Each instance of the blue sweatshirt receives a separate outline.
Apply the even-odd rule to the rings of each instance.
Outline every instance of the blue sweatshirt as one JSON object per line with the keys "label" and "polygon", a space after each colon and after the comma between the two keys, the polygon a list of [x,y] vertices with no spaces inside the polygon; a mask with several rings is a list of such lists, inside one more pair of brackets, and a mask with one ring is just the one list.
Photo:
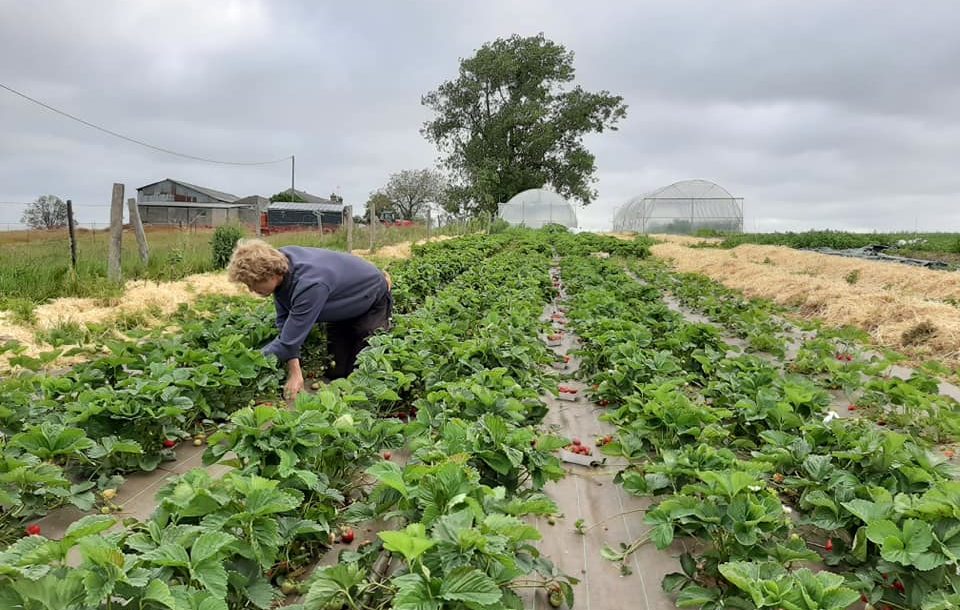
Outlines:
{"label": "blue sweatshirt", "polygon": [[354,255],[317,248],[289,246],[278,249],[289,259],[288,272],[274,293],[279,336],[262,349],[265,354],[275,354],[282,363],[299,357],[301,347],[316,322],[337,322],[357,317],[368,311],[388,290],[386,278],[376,266]]}

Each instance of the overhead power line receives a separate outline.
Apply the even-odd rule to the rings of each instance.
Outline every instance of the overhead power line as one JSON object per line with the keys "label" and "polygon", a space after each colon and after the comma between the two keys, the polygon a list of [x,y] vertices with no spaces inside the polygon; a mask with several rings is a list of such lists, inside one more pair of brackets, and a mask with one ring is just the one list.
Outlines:
{"label": "overhead power line", "polygon": [[183,153],[148,143],[90,122],[64,111],[60,110],[4,84],[0,82],[0,87],[20,97],[51,111],[87,126],[123,140],[157,151],[184,158],[222,165],[245,166],[270,165],[291,160],[292,156],[266,161],[247,162],[225,161]]}

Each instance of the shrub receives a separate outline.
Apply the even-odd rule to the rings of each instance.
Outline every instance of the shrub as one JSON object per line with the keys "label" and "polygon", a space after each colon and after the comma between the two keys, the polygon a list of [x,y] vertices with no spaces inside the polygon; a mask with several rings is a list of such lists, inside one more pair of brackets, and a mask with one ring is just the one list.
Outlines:
{"label": "shrub", "polygon": [[211,241],[214,269],[224,269],[227,265],[238,240],[243,236],[242,232],[239,227],[232,225],[224,225],[217,227]]}

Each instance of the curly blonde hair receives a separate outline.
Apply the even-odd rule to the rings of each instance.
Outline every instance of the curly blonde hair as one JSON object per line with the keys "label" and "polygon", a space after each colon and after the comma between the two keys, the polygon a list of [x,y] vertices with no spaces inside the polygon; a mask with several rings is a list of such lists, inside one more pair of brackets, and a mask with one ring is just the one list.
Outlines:
{"label": "curly blonde hair", "polygon": [[289,264],[287,257],[281,252],[263,240],[255,239],[244,239],[239,241],[233,252],[227,268],[229,280],[250,286],[255,283],[280,275],[285,275],[288,270]]}

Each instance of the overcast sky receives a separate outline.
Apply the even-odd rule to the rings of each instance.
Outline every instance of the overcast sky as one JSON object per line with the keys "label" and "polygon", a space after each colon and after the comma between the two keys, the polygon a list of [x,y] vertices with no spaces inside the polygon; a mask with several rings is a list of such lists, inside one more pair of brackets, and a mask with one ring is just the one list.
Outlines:
{"label": "overcast sky", "polygon": [[[582,228],[609,228],[614,208],[633,197],[681,179],[711,179],[745,200],[746,229],[960,230],[960,2],[944,1],[808,0],[661,2],[518,0],[296,2],[277,0],[212,0],[54,1],[0,0],[0,82],[90,121],[159,146],[222,160],[252,161],[297,155],[297,187],[322,196],[336,190],[357,207],[395,171],[433,166],[438,152],[418,132],[430,113],[419,104],[422,95],[456,74],[459,60],[496,37],[540,33],[574,51],[578,82],[588,89],[605,89],[623,96],[630,109],[620,129],[586,139],[597,158],[597,202],[579,212]],[[259,167],[227,167],[179,159],[133,145],[65,119],[0,89],[0,224],[18,222],[21,209],[7,203],[30,201],[47,192],[75,201],[80,222],[105,222],[112,182],[125,182],[130,197],[138,187],[168,176],[240,195],[271,194],[289,186],[290,163]]]}

